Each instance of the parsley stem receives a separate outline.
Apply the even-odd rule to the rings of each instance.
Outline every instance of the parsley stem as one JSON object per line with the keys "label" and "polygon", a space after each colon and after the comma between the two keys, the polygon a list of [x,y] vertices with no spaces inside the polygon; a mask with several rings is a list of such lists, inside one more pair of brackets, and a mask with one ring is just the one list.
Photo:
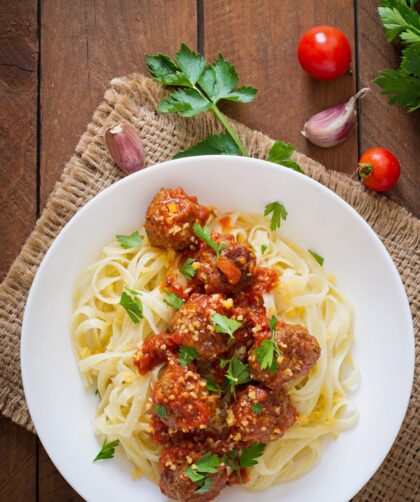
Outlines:
{"label": "parsley stem", "polygon": [[243,156],[249,156],[248,152],[237,136],[233,130],[231,126],[224,116],[217,107],[216,104],[212,104],[211,109],[215,115],[225,128],[231,137],[238,147],[241,152]]}

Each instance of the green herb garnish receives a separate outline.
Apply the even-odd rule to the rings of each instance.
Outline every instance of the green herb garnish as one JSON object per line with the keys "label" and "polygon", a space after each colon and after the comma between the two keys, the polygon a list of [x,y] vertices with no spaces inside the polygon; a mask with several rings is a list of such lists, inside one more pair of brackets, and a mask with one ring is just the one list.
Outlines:
{"label": "green herb garnish", "polygon": [[218,135],[209,135],[206,139],[183,151],[178,152],[173,158],[176,159],[192,156],[209,155],[220,155],[224,154],[231,155],[238,155],[239,151],[238,146],[228,134],[222,134]]}
{"label": "green herb garnish", "polygon": [[281,141],[275,141],[270,150],[268,154],[268,161],[278,164],[282,165],[298,172],[304,174],[304,172],[301,168],[298,163],[290,159],[292,155],[295,151],[295,147],[289,143],[285,143]]}
{"label": "green herb garnish", "polygon": [[244,325],[242,323],[234,319],[232,319],[218,313],[217,313],[212,316],[212,321],[215,325],[215,329],[216,333],[224,333],[229,335],[233,340],[235,331],[236,331]]}
{"label": "green herb garnish", "polygon": [[213,474],[217,472],[217,468],[221,465],[218,457],[210,452],[209,452],[193,463],[194,467],[188,467],[184,472],[185,475],[198,486],[196,493],[203,493],[211,489],[212,485],[209,481],[213,481],[209,478],[206,478],[206,474]]}
{"label": "green herb garnish", "polygon": [[262,405],[259,401],[258,403],[254,403],[251,408],[253,413],[260,415],[262,412]]}
{"label": "green herb garnish", "polygon": [[120,305],[124,308],[131,319],[137,325],[143,317],[143,306],[141,301],[139,297],[140,293],[136,291],[126,288],[126,291],[123,292],[120,301]]}
{"label": "green herb garnish", "polygon": [[114,457],[115,449],[120,443],[120,442],[117,438],[117,440],[107,443],[107,440],[105,440],[100,451],[94,459],[93,462],[100,460],[109,459]]}
{"label": "green herb garnish", "polygon": [[99,397],[100,399],[101,397],[98,389],[95,390],[95,395]]}
{"label": "green herb garnish", "polygon": [[[248,366],[247,364],[243,363],[235,353],[232,358],[228,362],[228,368],[225,377],[228,384],[232,393],[235,394],[235,387],[242,384],[246,383],[250,381],[250,376]],[[225,361],[227,361],[222,359],[220,364],[222,367],[226,366]],[[224,366],[222,366],[223,362]]]}
{"label": "green herb garnish", "polygon": [[219,388],[213,380],[209,379],[208,378],[206,385],[207,390],[211,392],[220,393],[224,392]]}
{"label": "green herb garnish", "polygon": [[130,249],[139,246],[142,242],[142,238],[137,230],[130,235],[116,235],[116,238],[123,248],[128,249]]}
{"label": "green herb garnish", "polygon": [[273,231],[280,228],[282,219],[286,221],[288,214],[285,208],[281,203],[277,202],[273,202],[266,205],[264,211],[264,215],[267,216],[272,213],[271,218],[271,223],[270,227]]}
{"label": "green herb garnish", "polygon": [[216,242],[211,239],[210,229],[206,226],[202,227],[202,226],[198,224],[194,224],[194,227],[193,227],[195,235],[212,249],[215,251],[217,256],[219,256],[222,250],[227,247],[225,244]]}
{"label": "green herb garnish", "polygon": [[179,356],[178,361],[182,366],[186,366],[187,365],[195,359],[197,358],[198,354],[197,350],[193,347],[181,346],[179,349],[178,354]]}
{"label": "green herb garnish", "polygon": [[167,296],[167,298],[163,300],[165,304],[177,310],[181,308],[184,304],[184,301],[177,295],[167,290],[164,290],[164,292]]}
{"label": "green herb garnish", "polygon": [[268,247],[267,245],[263,244],[261,247],[261,254],[264,254]]}
{"label": "green herb garnish", "polygon": [[308,251],[314,258],[318,263],[319,265],[323,266],[324,262],[324,258],[315,252],[309,249],[308,250]]}
{"label": "green herb garnish", "polygon": [[258,463],[257,459],[263,454],[265,448],[265,444],[261,443],[255,443],[247,448],[243,449],[239,459],[239,463],[241,467],[252,467]]}
{"label": "green herb garnish", "polygon": [[196,274],[196,270],[191,266],[194,262],[193,258],[188,258],[180,268],[180,272],[188,279],[192,279],[195,275]]}
{"label": "green herb garnish", "polygon": [[154,414],[155,414],[162,418],[166,418],[168,415],[167,416],[167,411],[165,407],[161,405],[156,405],[153,410]]}
{"label": "green herb garnish", "polygon": [[275,329],[277,322],[277,318],[273,315],[270,320],[269,324],[271,332],[271,336],[270,339],[265,339],[255,350],[256,358],[259,363],[262,370],[269,369],[273,373],[275,373],[277,366],[277,361],[275,355],[282,356],[283,354],[277,345],[275,338]]}

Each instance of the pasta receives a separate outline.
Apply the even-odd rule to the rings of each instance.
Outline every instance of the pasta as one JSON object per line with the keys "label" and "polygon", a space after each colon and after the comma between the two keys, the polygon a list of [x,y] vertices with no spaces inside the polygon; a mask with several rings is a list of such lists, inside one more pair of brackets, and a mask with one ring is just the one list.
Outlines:
{"label": "pasta", "polygon": [[[97,435],[112,440],[118,439],[134,467],[133,476],[143,474],[156,482],[159,478],[159,458],[161,447],[151,440],[150,401],[151,389],[158,376],[161,365],[146,375],[140,375],[136,370],[133,360],[136,348],[141,341],[165,330],[173,314],[173,309],[165,303],[165,296],[161,287],[169,270],[178,263],[179,257],[174,251],[152,247],[143,228],[141,228],[142,244],[126,250],[116,241],[104,247],[98,260],[83,272],[76,287],[72,325],[72,336],[85,388],[98,391],[100,398],[93,426]],[[223,218],[230,217],[230,233],[239,241],[248,241],[255,250],[258,265],[275,269],[280,275],[279,285],[263,297],[268,316],[274,315],[288,323],[304,325],[317,340],[321,348],[320,358],[309,374],[287,385],[287,391],[299,415],[297,422],[280,438],[268,444],[257,465],[250,469],[246,488],[252,490],[264,489],[273,484],[297,478],[314,467],[322,454],[322,437],[329,435],[335,437],[342,431],[356,425],[358,412],[347,396],[358,386],[359,374],[353,362],[351,352],[353,337],[353,309],[336,287],[334,278],[328,275],[310,253],[270,230],[269,221],[262,215],[242,213],[222,214],[212,217],[208,224],[212,230],[223,232]],[[124,287],[140,291],[144,317],[135,325],[119,304]]]}

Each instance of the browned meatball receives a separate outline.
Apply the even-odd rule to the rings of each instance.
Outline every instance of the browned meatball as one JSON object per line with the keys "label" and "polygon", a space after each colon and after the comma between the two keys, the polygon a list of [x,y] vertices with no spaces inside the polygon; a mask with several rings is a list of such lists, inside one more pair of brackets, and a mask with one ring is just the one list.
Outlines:
{"label": "browned meatball", "polygon": [[307,374],[317,361],[320,354],[320,347],[315,337],[309,334],[307,330],[303,326],[297,325],[290,325],[283,321],[278,321],[275,331],[275,340],[283,355],[277,356],[277,366],[274,373],[269,369],[261,370],[260,365],[256,357],[256,348],[262,343],[263,339],[259,339],[250,350],[248,359],[251,375],[254,379],[259,381],[271,388],[279,388],[290,380]]}
{"label": "browned meatball", "polygon": [[252,385],[248,385],[243,391],[239,393],[229,412],[227,420],[229,425],[231,425],[231,437],[233,441],[246,443],[259,442],[265,443],[276,439],[282,436],[286,430],[293,424],[297,417],[297,413],[286,394],[281,391],[274,391]]}
{"label": "browned meatball", "polygon": [[206,502],[215,498],[226,485],[228,480],[225,466],[219,466],[216,473],[206,474],[205,478],[211,480],[211,488],[203,493],[196,493],[200,485],[195,483],[184,473],[190,467],[209,451],[198,443],[185,442],[179,445],[166,447],[162,452],[160,459],[161,478],[160,483],[160,487],[163,494],[170,498],[183,502]]}
{"label": "browned meatball", "polygon": [[218,394],[207,392],[206,387],[206,382],[195,372],[192,364],[185,366],[180,365],[174,356],[169,359],[168,365],[154,386],[152,393],[153,418],[162,421],[168,428],[169,433],[178,431],[185,432],[190,432],[206,428],[207,424],[211,421],[217,411],[219,399]]}
{"label": "browned meatball", "polygon": [[210,209],[199,204],[196,197],[187,195],[181,187],[174,189],[166,189],[162,188],[155,196],[149,206],[146,213],[145,228],[149,239],[152,245],[163,248],[182,249],[190,247],[198,242],[193,230],[193,225],[196,223],[204,225],[210,214]]}
{"label": "browned meatball", "polygon": [[227,334],[217,333],[213,319],[214,314],[217,313],[228,316],[233,304],[231,299],[225,300],[222,295],[216,294],[211,295],[197,294],[193,294],[183,306],[177,311],[172,320],[169,329],[173,341],[179,345],[192,347],[198,352],[198,359],[211,361],[217,358],[226,351],[228,347],[229,337]]}
{"label": "browned meatball", "polygon": [[216,292],[228,294],[237,292],[250,285],[256,270],[256,259],[254,251],[248,243],[238,243],[233,235],[213,233],[212,240],[218,243],[226,246],[221,252],[218,258],[214,251],[203,243],[196,257],[195,269],[196,267],[196,279],[203,283],[206,293],[216,293]]}

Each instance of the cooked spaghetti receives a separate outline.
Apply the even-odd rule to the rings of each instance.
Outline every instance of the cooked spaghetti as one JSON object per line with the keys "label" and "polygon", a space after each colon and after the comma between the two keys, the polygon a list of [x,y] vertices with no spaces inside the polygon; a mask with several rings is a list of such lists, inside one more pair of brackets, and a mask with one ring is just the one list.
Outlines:
{"label": "cooked spaghetti", "polygon": [[[289,241],[271,228],[267,216],[237,212],[221,214],[200,206],[201,212],[195,215],[195,236],[189,242],[181,224],[177,244],[169,248],[164,238],[173,235],[169,229],[142,227],[126,241],[120,238],[104,247],[98,260],[83,272],[76,288],[72,335],[85,387],[97,391],[99,402],[94,423],[95,433],[109,442],[118,440],[134,466],[133,476],[144,475],[161,484],[163,492],[174,499],[199,501],[213,499],[226,484],[244,483],[246,490],[264,489],[273,484],[297,478],[315,466],[320,457],[322,436],[335,436],[356,423],[357,411],[347,396],[358,384],[358,374],[351,357],[353,322],[352,307],[335,286],[335,281],[317,261],[319,257]],[[239,276],[227,256],[232,246],[246,246],[256,265]],[[192,396],[179,407],[192,409],[192,416],[181,416],[171,401],[181,399],[178,394],[161,397],[166,389],[179,389],[180,381]],[[196,331],[207,314],[208,307],[212,317],[211,338],[199,339]],[[219,461],[211,469],[200,470],[200,463],[209,453]],[[205,223],[211,232],[210,243],[196,231]],[[207,258],[218,264],[217,276],[226,282],[218,284]],[[246,261],[236,249],[229,258],[242,264]],[[254,456],[250,463],[242,462],[241,451]],[[176,204],[165,199],[167,210],[176,213]],[[188,454],[194,441],[198,443],[196,455]],[[235,364],[246,373],[232,375]],[[200,403],[203,414],[196,412]],[[203,418],[209,409],[211,417]]]}

